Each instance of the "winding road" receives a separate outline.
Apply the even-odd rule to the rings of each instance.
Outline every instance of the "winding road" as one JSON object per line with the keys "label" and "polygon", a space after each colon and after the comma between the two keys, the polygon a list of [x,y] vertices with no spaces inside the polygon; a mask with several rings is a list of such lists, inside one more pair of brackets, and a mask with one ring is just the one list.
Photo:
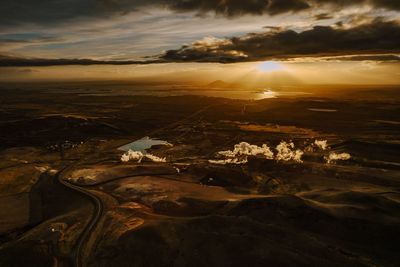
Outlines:
{"label": "winding road", "polygon": [[77,241],[73,254],[72,254],[75,267],[83,267],[82,254],[85,242],[89,239],[91,233],[95,228],[98,222],[103,215],[104,207],[102,200],[98,197],[86,190],[78,186],[73,185],[70,183],[62,179],[62,175],[65,169],[57,174],[57,178],[58,182],[64,186],[80,193],[84,195],[89,198],[94,205],[94,211],[92,216],[89,222],[84,229]]}
{"label": "winding road", "polygon": [[[69,169],[73,168],[76,164],[72,164],[57,173],[56,177],[59,183],[68,188],[86,196],[94,205],[94,211],[92,216],[89,222],[84,229],[82,233],[78,239],[73,254],[72,254],[75,267],[80,267],[85,266],[83,262],[83,250],[85,243],[90,238],[90,234],[95,230],[97,224],[101,218],[104,212],[104,206],[102,200],[97,196],[91,193],[83,188],[72,184],[62,178],[64,173]],[[172,128],[183,123],[188,120],[191,119],[205,111],[213,107],[226,104],[226,102],[207,106],[182,119],[179,120],[174,123],[164,127],[155,130],[148,134],[149,137],[153,135],[169,128]]]}

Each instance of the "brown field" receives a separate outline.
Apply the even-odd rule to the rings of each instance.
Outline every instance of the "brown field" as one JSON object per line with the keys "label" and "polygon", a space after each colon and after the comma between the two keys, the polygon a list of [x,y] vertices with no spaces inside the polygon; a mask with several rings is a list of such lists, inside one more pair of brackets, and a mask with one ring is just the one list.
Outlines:
{"label": "brown field", "polygon": [[[0,110],[0,233],[0,266],[45,266],[52,266],[55,261],[61,266],[72,266],[77,254],[89,266],[397,266],[399,261],[398,246],[400,239],[400,174],[400,91],[396,88],[370,90],[357,100],[358,91],[347,91],[296,98],[277,98],[254,101],[200,96],[173,96],[163,97],[113,94],[84,85],[57,91],[49,85],[20,89],[15,85],[1,85],[2,103]],[[209,160],[226,160],[220,151],[233,150],[235,144],[246,142],[261,148],[264,143],[277,156],[277,147],[282,141],[293,143],[293,147],[302,151],[302,161],[269,159],[261,154],[249,156],[244,164],[214,164]],[[116,148],[146,136],[167,141],[174,146],[154,146],[146,151],[167,161],[155,162],[146,157],[141,161],[120,162],[123,152]],[[326,161],[332,153],[347,153],[352,156],[347,160]],[[327,140],[326,151],[317,147],[314,140]],[[336,112],[318,112],[324,109],[336,110]],[[18,254],[24,261],[15,258]]]}

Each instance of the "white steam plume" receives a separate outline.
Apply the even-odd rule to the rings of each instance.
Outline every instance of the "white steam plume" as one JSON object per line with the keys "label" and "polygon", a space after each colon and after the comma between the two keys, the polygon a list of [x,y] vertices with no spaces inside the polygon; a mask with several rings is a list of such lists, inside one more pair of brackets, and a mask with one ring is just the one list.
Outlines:
{"label": "white steam plume", "polygon": [[315,140],[314,145],[321,149],[321,150],[325,150],[323,151],[327,150],[328,147],[327,140]]}
{"label": "white steam plume", "polygon": [[209,163],[221,165],[231,164],[235,164],[239,165],[242,164],[246,164],[248,162],[248,158],[247,156],[242,159],[236,158],[230,158],[222,160],[209,160]]}
{"label": "white steam plume", "polygon": [[129,150],[121,156],[121,161],[123,162],[127,162],[133,160],[138,162],[139,163],[141,162],[144,156],[145,155],[141,152],[139,151],[135,151]]}
{"label": "white steam plume", "polygon": [[217,153],[221,155],[228,158],[233,158],[239,156],[245,155],[246,156],[253,156],[262,155],[266,158],[268,159],[272,159],[274,155],[270,148],[265,144],[264,143],[261,147],[256,145],[252,145],[246,142],[242,142],[240,143],[235,145],[233,150],[221,151]]}
{"label": "white steam plume", "polygon": [[294,161],[299,163],[303,162],[301,158],[303,157],[304,152],[298,149],[296,150],[293,142],[288,143],[284,141],[282,141],[276,148],[277,152],[278,152],[275,158],[278,161]]}
{"label": "white steam plume", "polygon": [[252,145],[246,142],[242,142],[235,145],[233,150],[221,151],[217,153],[226,158],[222,160],[209,160],[210,163],[223,165],[228,164],[244,164],[248,162],[248,156],[262,156],[267,159],[274,159],[278,161],[293,161],[301,163],[302,161],[301,159],[304,152],[298,149],[296,151],[293,142],[288,143],[283,141],[276,147],[278,153],[274,158],[274,154],[268,146],[269,145],[263,144],[262,146]]}
{"label": "white steam plume", "polygon": [[340,154],[333,152],[332,152],[326,157],[325,158],[328,164],[335,162],[339,160],[344,161],[351,159],[351,155],[348,153],[340,153]]}
{"label": "white steam plume", "polygon": [[258,156],[260,155],[267,159],[273,159],[274,154],[268,146],[269,145],[263,144],[262,146],[252,145],[246,142],[242,142],[235,145],[233,150],[221,151],[217,153],[226,158],[222,160],[209,160],[210,163],[223,165],[228,164],[244,164],[248,162],[248,156]]}
{"label": "white steam plume", "polygon": [[135,151],[129,150],[121,156],[121,161],[123,162],[127,162],[131,160],[139,162],[140,164],[144,157],[145,157],[153,161],[154,162],[166,162],[166,158],[157,157],[157,156],[150,154],[146,153],[146,155],[139,151]]}
{"label": "white steam plume", "polygon": [[[261,146],[253,145],[246,142],[242,142],[234,146],[233,150],[221,151],[217,153],[224,158],[223,159],[209,160],[210,163],[223,165],[230,164],[247,164],[249,156],[262,156],[267,159],[274,159],[277,161],[293,161],[299,163],[303,162],[302,158],[305,152],[313,152],[315,148],[329,152],[328,140],[315,140],[303,150],[295,148],[295,144],[292,142],[281,141],[281,143],[276,146],[276,155],[265,143]],[[324,157],[328,164],[341,160],[342,161],[349,160],[352,156],[348,153],[336,153],[332,152],[328,155]]]}
{"label": "white steam plume", "polygon": [[146,157],[154,162],[166,162],[166,158],[164,157],[165,158],[158,157],[154,155],[150,154],[145,154],[145,158]]}

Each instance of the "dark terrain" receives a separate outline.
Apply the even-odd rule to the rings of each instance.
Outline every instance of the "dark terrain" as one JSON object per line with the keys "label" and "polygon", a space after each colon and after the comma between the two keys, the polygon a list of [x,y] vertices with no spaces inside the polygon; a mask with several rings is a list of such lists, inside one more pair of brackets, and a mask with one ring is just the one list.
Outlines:
{"label": "dark terrain", "polygon": [[[398,250],[400,239],[400,88],[394,87],[315,94],[307,97],[266,99],[257,101],[199,96],[176,96],[164,97],[109,94],[82,86],[57,89],[57,85],[35,86],[2,84],[0,90],[0,266],[72,266],[78,259],[85,266],[351,266],[397,266],[400,261]],[[282,141],[293,142],[294,146],[303,151],[302,162],[267,159],[260,156],[251,156],[245,164],[213,164],[209,160],[221,159],[218,151],[232,150],[235,144],[245,142],[259,146],[266,144],[276,153],[275,149]],[[150,160],[121,162],[122,152],[116,148],[145,136],[166,140],[174,146],[154,146],[147,152],[166,158],[166,162],[154,162]],[[332,153],[348,153],[352,158],[328,163],[326,158]],[[313,146],[315,140],[326,140],[329,147],[324,150]],[[101,218],[91,218],[98,210]],[[75,186],[88,194],[74,190]],[[93,229],[86,228],[92,223]]]}

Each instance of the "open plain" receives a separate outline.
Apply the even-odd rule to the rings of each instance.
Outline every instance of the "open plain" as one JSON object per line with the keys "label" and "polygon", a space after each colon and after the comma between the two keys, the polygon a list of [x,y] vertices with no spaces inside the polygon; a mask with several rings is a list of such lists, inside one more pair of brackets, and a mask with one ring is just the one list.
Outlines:
{"label": "open plain", "polygon": [[[250,100],[183,95],[179,96],[152,96],[128,95],[99,91],[85,85],[57,89],[54,85],[36,85],[29,89],[23,85],[2,84],[0,115],[0,266],[205,266],[398,266],[400,233],[400,91],[394,87],[376,90],[358,91],[339,91],[335,93]],[[130,154],[117,148],[145,137],[166,141],[165,145],[156,145]]]}

